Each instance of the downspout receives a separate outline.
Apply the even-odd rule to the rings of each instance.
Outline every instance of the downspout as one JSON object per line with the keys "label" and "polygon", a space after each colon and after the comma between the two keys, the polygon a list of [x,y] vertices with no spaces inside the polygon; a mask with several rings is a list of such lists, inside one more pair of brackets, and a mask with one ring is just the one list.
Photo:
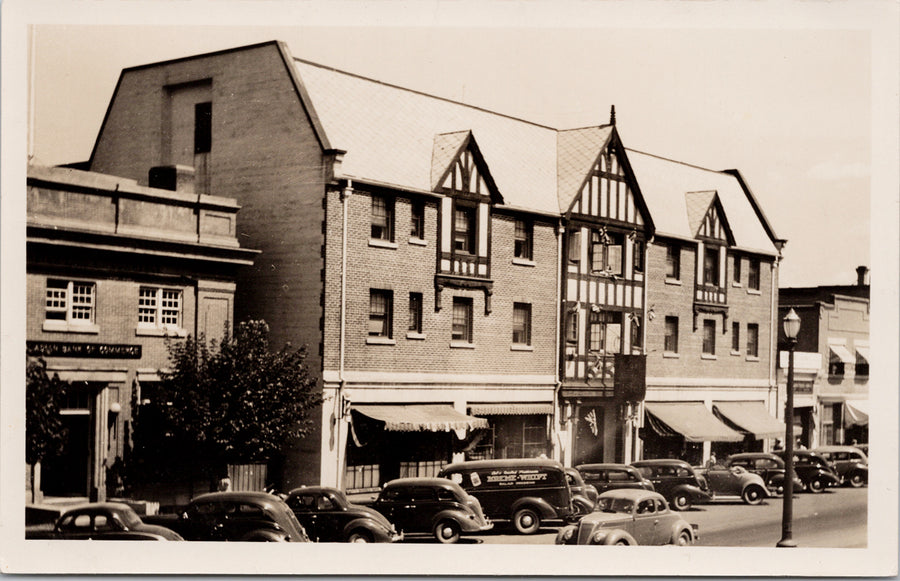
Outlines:
{"label": "downspout", "polygon": [[[341,191],[342,213],[342,228],[340,311],[339,316],[340,320],[339,339],[339,384],[335,402],[336,408],[336,416],[338,424],[338,446],[341,441],[340,435],[344,422],[344,396],[346,381],[344,376],[345,358],[346,303],[348,227],[348,219],[349,199],[353,192],[352,180],[348,179],[345,188]],[[339,489],[343,490],[343,473],[342,466],[345,460],[345,451],[339,449],[336,455],[337,461],[336,471],[337,469],[336,481]]]}
{"label": "downspout", "polygon": [[[780,263],[782,259],[781,247],[778,247],[778,252],[773,263],[770,306],[771,315],[770,316],[769,351],[770,355],[769,400],[774,389],[775,409],[775,418],[779,417],[779,391],[778,387],[777,374],[779,354],[777,350],[777,343],[776,338],[778,334],[778,292],[780,268]],[[783,411],[781,417],[785,417]]]}
{"label": "downspout", "polygon": [[563,416],[563,411],[560,406],[560,393],[562,385],[560,378],[561,353],[560,348],[560,337],[565,322],[560,320],[561,307],[561,286],[563,282],[563,268],[562,242],[565,229],[560,220],[556,228],[557,246],[557,278],[555,303],[557,311],[556,315],[558,322],[556,328],[554,351],[554,380],[553,403],[554,419],[552,429],[556,436],[558,453],[554,455],[558,461],[563,461],[563,444],[560,432],[560,427]]}

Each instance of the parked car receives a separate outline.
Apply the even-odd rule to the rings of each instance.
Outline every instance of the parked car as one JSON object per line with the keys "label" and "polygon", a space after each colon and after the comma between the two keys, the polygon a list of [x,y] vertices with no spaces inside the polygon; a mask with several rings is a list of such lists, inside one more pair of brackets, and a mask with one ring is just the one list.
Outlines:
{"label": "parked car", "polygon": [[601,493],[609,490],[626,488],[647,490],[654,491],[653,483],[644,477],[638,469],[630,465],[610,463],[598,463],[594,464],[583,464],[575,467],[581,474],[585,482],[592,485]]}
{"label": "parked car", "polygon": [[661,545],[670,544],[683,546],[692,544],[699,539],[699,527],[695,524],[690,524],[679,514],[670,510],[664,497],[656,492],[639,489],[618,489],[602,493],[599,498],[597,511],[585,516],[576,524],[564,527],[557,533],[556,544],[580,545]]}
{"label": "parked car", "polygon": [[394,542],[402,540],[402,535],[398,534],[394,526],[381,514],[372,508],[351,503],[342,491],[328,487],[311,486],[296,488],[287,495],[286,502],[304,528],[311,540],[318,542]]}
{"label": "parked car", "polygon": [[104,502],[83,505],[65,511],[56,521],[52,530],[26,531],[26,539],[94,540],[132,540],[177,541],[183,540],[179,534],[166,527],[145,523],[130,506],[122,503]]}
{"label": "parked car", "polygon": [[757,474],[753,473],[738,465],[727,465],[717,463],[711,466],[701,467],[694,467],[695,472],[706,480],[712,500],[742,499],[746,504],[755,505],[760,503],[769,495],[765,481]]}
{"label": "parked car", "polygon": [[374,502],[372,507],[383,515],[405,535],[423,533],[432,534],[441,543],[456,543],[462,534],[488,531],[494,526],[484,515],[479,501],[473,496],[468,494],[456,483],[444,478],[401,478],[387,482]]}
{"label": "parked car", "polygon": [[188,541],[254,541],[277,542],[310,542],[303,527],[287,504],[277,496],[263,492],[214,492],[195,497],[180,515],[158,515],[144,520],[172,528]]}
{"label": "parked car", "polygon": [[698,476],[690,464],[682,460],[670,459],[653,459],[639,461],[632,463],[642,474],[646,478],[652,482],[655,490],[664,496],[674,510],[684,511],[690,509],[693,504],[708,502],[711,498],[708,489],[708,484],[702,476]]}
{"label": "parked car", "polygon": [[448,465],[437,476],[450,479],[479,500],[486,514],[492,521],[511,522],[520,534],[535,534],[546,521],[566,523],[575,516],[573,498],[563,466],[557,461],[545,459],[498,459],[461,462]]}
{"label": "parked car", "polygon": [[843,483],[855,487],[860,487],[866,485],[868,481],[868,459],[865,453],[857,447],[844,445],[821,446],[814,451],[830,462],[833,468]]}
{"label": "parked car", "polygon": [[589,513],[594,510],[599,494],[598,490],[592,485],[585,482],[577,469],[573,468],[567,467],[565,471],[572,497],[573,506],[577,515],[581,515]]}
{"label": "parked car", "polygon": [[[794,450],[793,455],[794,472],[802,482],[804,491],[815,493],[819,493],[829,487],[839,486],[840,478],[826,459],[818,454],[809,450]],[[777,453],[783,460],[786,455],[785,451],[781,451]]]}
{"label": "parked car", "polygon": [[[779,456],[769,453],[757,453],[738,453],[727,457],[724,462],[725,467],[741,467],[761,477],[765,482],[770,494],[783,494],[785,481],[785,463]],[[803,489],[803,483],[795,473],[794,482],[794,490],[799,491]]]}

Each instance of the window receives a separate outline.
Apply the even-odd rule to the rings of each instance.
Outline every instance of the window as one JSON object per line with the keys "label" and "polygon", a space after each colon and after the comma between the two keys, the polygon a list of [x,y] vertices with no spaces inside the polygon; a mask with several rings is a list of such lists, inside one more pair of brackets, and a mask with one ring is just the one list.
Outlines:
{"label": "window", "polygon": [[666,271],[666,277],[675,280],[680,280],[680,258],[681,250],[680,245],[673,243],[667,244]]}
{"label": "window", "polygon": [[707,319],[703,321],[703,337],[702,352],[706,355],[715,355],[715,349],[716,327],[715,321]]}
{"label": "window", "polygon": [[[732,352],[740,353],[740,322],[732,322],[732,344],[731,348]],[[749,342],[748,344],[748,350],[749,348]]]}
{"label": "window", "polygon": [[211,152],[211,132],[212,128],[211,117],[211,102],[195,103],[194,136],[194,154]]}
{"label": "window", "polygon": [[868,361],[858,356],[855,366],[855,376],[869,376],[869,365]]}
{"label": "window", "polygon": [[390,242],[393,241],[393,232],[394,212],[393,203],[382,196],[372,195],[371,218],[371,238]]}
{"label": "window", "polygon": [[845,372],[844,362],[838,359],[832,359],[829,363],[829,375],[843,376]]}
{"label": "window", "polygon": [[422,323],[423,305],[423,297],[421,293],[409,293],[409,313],[408,332],[421,334],[423,327]]}
{"label": "window", "polygon": [[515,232],[514,257],[526,260],[531,260],[533,256],[533,224],[524,220],[517,219],[515,222]]}
{"label": "window", "polygon": [[631,327],[630,331],[631,335],[631,344],[632,350],[637,352],[639,355],[643,344],[641,326],[642,320],[639,314],[631,314]]}
{"label": "window", "polygon": [[567,343],[575,344],[578,340],[578,315],[577,311],[568,311],[566,317],[566,326],[565,335]]}
{"label": "window", "polygon": [[138,312],[138,326],[144,328],[177,329],[181,327],[182,300],[182,291],[175,289],[169,289],[150,287],[141,287],[139,291]]}
{"label": "window", "polygon": [[527,345],[531,345],[531,305],[522,303],[514,303],[512,341],[514,344]]}
{"label": "window", "polygon": [[633,270],[637,273],[643,272],[644,266],[644,254],[645,244],[643,240],[638,240],[636,239],[633,244]]}
{"label": "window", "polygon": [[741,256],[733,256],[733,282],[736,286],[741,284]]}
{"label": "window", "polygon": [[590,312],[589,343],[589,350],[594,353],[611,354],[619,353],[621,348],[622,319],[621,312],[600,311],[600,312]]}
{"label": "window", "polygon": [[574,231],[569,233],[567,250],[568,262],[572,264],[577,264],[580,262],[581,250],[581,231]]}
{"label": "window", "polygon": [[453,239],[454,249],[458,252],[473,254],[475,253],[475,226],[476,222],[475,213],[475,208],[471,207],[457,206],[454,213]]}
{"label": "window", "polygon": [[47,283],[45,306],[45,318],[49,321],[60,321],[72,325],[93,325],[95,317],[95,284],[91,283],[49,279]]}
{"label": "window", "polygon": [[665,319],[665,327],[664,350],[665,352],[674,353],[678,353],[678,317],[668,316]]}
{"label": "window", "polygon": [[592,272],[604,272],[614,275],[621,275],[623,266],[622,255],[622,240],[621,235],[614,233],[610,234],[604,231],[591,231],[590,259]]}
{"label": "window", "polygon": [[372,337],[392,338],[392,291],[386,290],[370,289],[369,324],[368,335]]}
{"label": "window", "polygon": [[714,286],[719,286],[719,249],[715,247],[706,246],[704,254],[704,284]]}
{"label": "window", "polygon": [[473,333],[472,324],[473,320],[472,313],[472,298],[454,297],[453,302],[452,325],[452,340],[460,342],[473,343]]}
{"label": "window", "polygon": [[758,324],[747,324],[747,357],[759,357],[759,328]]}
{"label": "window", "polygon": [[410,237],[418,239],[425,239],[425,206],[424,202],[418,201],[414,201],[411,206],[411,218]]}
{"label": "window", "polygon": [[760,262],[757,258],[749,261],[748,284],[748,288],[755,290],[760,290]]}

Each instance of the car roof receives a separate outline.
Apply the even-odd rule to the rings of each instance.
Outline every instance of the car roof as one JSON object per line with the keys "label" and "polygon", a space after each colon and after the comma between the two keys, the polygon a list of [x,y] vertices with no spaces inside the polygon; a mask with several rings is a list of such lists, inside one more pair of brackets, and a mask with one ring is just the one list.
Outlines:
{"label": "car roof", "polygon": [[622,470],[631,471],[635,470],[634,466],[626,464],[612,463],[591,463],[587,464],[580,464],[575,467],[579,470],[583,469],[592,470]]}
{"label": "car roof", "polygon": [[399,486],[430,486],[455,488],[459,487],[457,484],[446,478],[428,477],[407,477],[392,480],[384,484],[383,488]]}
{"label": "car roof", "polygon": [[690,464],[685,461],[677,459],[651,459],[647,460],[636,461],[632,463],[632,466],[645,466],[668,465],[674,465],[685,466],[690,467]]}
{"label": "car roof", "polygon": [[318,494],[325,493],[339,494],[343,496],[343,491],[333,487],[321,486],[304,486],[306,485],[292,489],[288,494],[291,495],[306,493]]}
{"label": "car roof", "polygon": [[604,492],[599,497],[600,499],[612,497],[617,498],[623,498],[636,501],[649,497],[663,499],[665,498],[657,492],[640,489],[626,489],[615,489]]}
{"label": "car roof", "polygon": [[772,453],[758,452],[746,452],[744,453],[738,453],[730,455],[725,459],[744,458],[781,458],[776,454]]}
{"label": "car roof", "polygon": [[847,445],[827,445],[818,447],[812,450],[814,452],[822,452],[845,451],[850,451],[865,452],[857,446]]}
{"label": "car roof", "polygon": [[124,503],[114,502],[97,502],[93,503],[87,503],[74,506],[66,510],[65,513],[69,513],[75,511],[93,510],[128,511],[133,511],[133,509],[128,505]]}
{"label": "car roof", "polygon": [[226,492],[214,492],[202,494],[192,499],[192,502],[205,501],[203,502],[214,501],[251,502],[276,504],[279,498],[265,492],[253,491],[228,491]]}
{"label": "car roof", "polygon": [[505,459],[499,459],[477,460],[458,462],[450,464],[444,467],[443,471],[449,471],[469,469],[489,468],[544,467],[558,469],[563,469],[563,465],[556,460],[539,458],[509,458]]}

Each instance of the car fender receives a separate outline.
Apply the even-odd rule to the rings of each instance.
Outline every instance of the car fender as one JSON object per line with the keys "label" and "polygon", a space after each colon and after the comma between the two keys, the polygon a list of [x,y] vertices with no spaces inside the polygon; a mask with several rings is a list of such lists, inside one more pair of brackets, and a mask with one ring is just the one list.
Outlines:
{"label": "car fender", "polygon": [[390,533],[385,530],[383,526],[371,519],[365,518],[358,518],[348,522],[342,529],[342,538],[346,539],[353,530],[364,530],[372,534],[373,540],[390,540]]}
{"label": "car fender", "polygon": [[458,524],[463,531],[469,531],[467,532],[478,530],[477,525],[474,520],[467,518],[467,515],[458,510],[450,509],[445,509],[438,512],[433,516],[429,530],[433,530],[438,523],[443,520],[451,520]]}
{"label": "car fender", "polygon": [[560,518],[556,511],[545,499],[538,497],[523,497],[518,499],[511,505],[510,514],[511,518],[520,509],[527,506],[538,510],[542,519],[553,519]]}
{"label": "car fender", "polygon": [[694,502],[709,500],[711,495],[694,485],[686,484],[680,484],[673,488],[670,497],[673,497],[682,492],[691,495]]}
{"label": "car fender", "polygon": [[573,505],[575,505],[576,510],[576,514],[585,514],[589,513],[593,511],[595,505],[586,495],[577,494],[572,496]]}
{"label": "car fender", "polygon": [[742,493],[750,486],[755,485],[759,486],[763,490],[764,496],[769,496],[768,488],[764,480],[759,475],[752,473],[747,473],[742,480],[742,485],[741,489]]}
{"label": "car fender", "polygon": [[[559,529],[555,540],[555,544],[577,544],[577,525],[568,525]],[[566,540],[566,534],[570,534],[569,540]]]}
{"label": "car fender", "polygon": [[692,542],[697,540],[697,538],[692,527],[690,525],[683,522],[677,522],[672,525],[671,529],[671,533],[669,539],[670,543],[674,543],[678,537],[683,531],[687,531],[691,536]]}
{"label": "car fender", "polygon": [[590,538],[588,544],[597,545],[614,545],[622,541],[630,545],[638,545],[638,543],[634,537],[627,532],[621,529],[610,529],[608,530],[602,531],[602,535],[599,540],[595,540],[597,537],[597,533],[593,533]]}
{"label": "car fender", "polygon": [[249,532],[239,539],[242,541],[257,541],[278,542],[282,542],[286,541],[284,533],[278,531],[262,529],[258,529]]}

